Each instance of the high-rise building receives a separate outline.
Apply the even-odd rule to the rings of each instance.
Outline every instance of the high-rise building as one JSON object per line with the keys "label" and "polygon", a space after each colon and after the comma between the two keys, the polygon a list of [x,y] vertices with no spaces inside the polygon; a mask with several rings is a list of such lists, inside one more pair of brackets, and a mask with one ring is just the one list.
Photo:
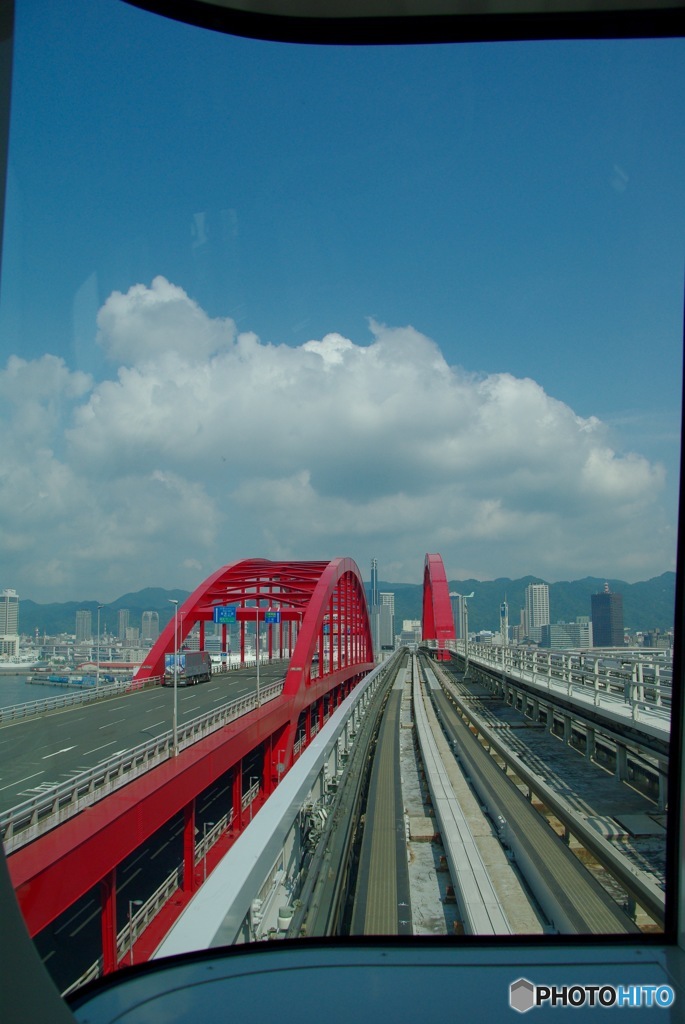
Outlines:
{"label": "high-rise building", "polygon": [[120,609],[118,613],[118,623],[117,634],[120,640],[126,640],[126,631],[129,626],[129,622],[130,614],[128,609]]}
{"label": "high-rise building", "polygon": [[159,634],[159,615],[157,611],[143,611],[142,617],[141,639],[144,641],[157,641]]}
{"label": "high-rise building", "polygon": [[0,597],[0,652],[4,655],[16,656],[19,652],[18,617],[19,605],[19,600],[17,592],[11,589],[4,589]]}
{"label": "high-rise building", "polygon": [[392,650],[395,646],[395,638],[394,593],[382,592],[379,596],[380,598],[379,611],[379,645],[381,650]]}
{"label": "high-rise building", "polygon": [[76,613],[75,636],[76,643],[92,640],[92,614],[90,610],[78,610]]}
{"label": "high-rise building", "polygon": [[12,589],[3,589],[0,599],[0,635],[7,636],[11,636],[18,635],[18,624],[19,600],[17,592]]}
{"label": "high-rise building", "polygon": [[565,649],[590,649],[593,645],[593,634],[592,625],[587,617],[578,617],[574,623],[561,622],[547,625],[542,627],[541,647],[560,650]]}
{"label": "high-rise building", "polygon": [[537,643],[541,642],[541,628],[550,624],[549,595],[549,586],[544,583],[527,585],[525,593],[525,622],[526,634],[529,639]]}
{"label": "high-rise building", "polygon": [[465,639],[468,626],[466,599],[464,596],[456,592],[450,592],[449,596],[454,624],[456,639],[461,640]]}
{"label": "high-rise building", "polygon": [[508,647],[509,641],[508,605],[506,599],[500,604],[500,626],[501,644]]}
{"label": "high-rise building", "polygon": [[591,612],[593,632],[593,642],[595,647],[622,647],[624,642],[624,630],[622,594],[610,593],[609,584],[605,583],[604,591],[596,594],[591,595]]}
{"label": "high-rise building", "polygon": [[376,654],[381,648],[380,640],[380,604],[378,588],[378,581],[377,560],[372,558],[371,563],[370,604],[370,622],[371,628],[373,649]]}

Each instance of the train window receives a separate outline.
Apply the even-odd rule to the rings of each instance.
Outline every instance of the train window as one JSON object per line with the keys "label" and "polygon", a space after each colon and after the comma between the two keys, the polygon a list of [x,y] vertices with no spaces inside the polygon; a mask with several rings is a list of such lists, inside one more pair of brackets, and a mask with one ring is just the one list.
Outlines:
{"label": "train window", "polygon": [[[523,734],[542,730],[513,699],[492,732],[514,734],[519,766],[545,756],[566,802],[622,865],[623,888],[588,848],[576,853],[611,913],[595,931],[649,941],[675,928],[675,824],[667,844],[669,733],[672,669],[679,493],[685,215],[685,44],[682,38],[571,39],[373,46],[289,44],[216,33],[117,2],[17,0],[2,272],[0,410],[5,444],[0,486],[4,526],[0,542],[7,610],[16,590],[23,647],[37,654],[87,600],[97,607],[98,673],[103,639],[119,633],[127,596],[163,587],[167,621],[180,611],[178,601],[220,566],[248,556],[318,561],[349,555],[364,570],[375,558],[407,620],[418,619],[425,552],[440,550],[450,582],[503,581],[499,601],[533,581],[624,584],[625,637],[601,679],[626,676],[631,707],[629,764],[620,738],[552,716],[544,755]],[[121,752],[114,722],[69,759],[72,740],[55,743],[61,724],[55,715],[30,765],[0,722],[0,814],[84,769],[84,757]],[[99,881],[58,917],[33,930],[40,956],[62,992],[89,975],[102,929]],[[170,850],[183,850],[183,814],[161,821],[151,849],[122,856],[117,909],[133,930],[138,911],[176,869]],[[513,822],[493,822],[493,832],[514,864],[523,910],[513,933],[559,931],[514,852]],[[210,792],[197,832],[201,857],[222,827],[216,806],[242,781],[227,773]],[[246,752],[240,800],[261,800],[263,752]],[[444,889],[438,926],[430,909],[415,934],[460,933]],[[312,662],[317,677],[332,665],[333,613]],[[304,744],[334,709],[326,704],[318,721],[297,724]],[[583,618],[570,598],[546,622]],[[545,814],[563,845],[570,828],[549,806]],[[641,747],[637,733],[645,720],[663,746]],[[305,830],[313,843],[326,815],[312,809]],[[189,709],[210,690],[206,683],[182,690]],[[545,799],[509,766],[529,804]],[[14,664],[9,617],[0,670]],[[560,669],[570,680],[583,658]],[[285,765],[275,749],[279,786]],[[486,709],[497,695],[478,693]]]}

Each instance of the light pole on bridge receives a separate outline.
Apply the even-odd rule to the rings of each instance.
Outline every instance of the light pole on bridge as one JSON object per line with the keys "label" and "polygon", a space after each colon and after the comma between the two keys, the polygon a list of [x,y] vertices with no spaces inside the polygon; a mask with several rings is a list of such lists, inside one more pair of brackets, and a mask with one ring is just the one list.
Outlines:
{"label": "light pole on bridge", "polygon": [[177,756],[178,752],[178,733],[177,710],[177,680],[178,658],[178,633],[177,629],[178,619],[178,599],[168,599],[174,606],[174,655],[173,678],[173,703],[172,726],[172,744],[173,756]]}
{"label": "light pole on bridge", "polygon": [[129,910],[129,928],[130,950],[130,964],[133,965],[134,961],[134,944],[133,921],[133,906],[141,906],[143,902],[141,899],[128,900]]}
{"label": "light pole on bridge", "polygon": [[96,669],[96,695],[99,691],[100,665],[100,613],[104,605],[97,605],[97,646]]}

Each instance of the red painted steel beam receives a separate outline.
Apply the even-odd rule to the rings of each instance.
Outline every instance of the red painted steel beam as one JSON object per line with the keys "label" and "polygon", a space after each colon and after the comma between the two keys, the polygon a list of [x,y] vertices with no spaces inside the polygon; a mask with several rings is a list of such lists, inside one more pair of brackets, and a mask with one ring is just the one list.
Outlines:
{"label": "red painted steel beam", "polygon": [[456,636],[447,580],[443,562],[440,554],[427,554],[425,558],[423,596],[422,636],[424,640],[436,640],[439,648],[448,640],[455,640]]}
{"label": "red painted steel beam", "polygon": [[[323,562],[278,562],[261,559],[249,559],[223,566],[205,580],[178,608],[175,622],[173,616],[162,631],[135,677],[140,680],[163,675],[166,654],[174,654],[175,629],[178,648],[197,622],[212,621],[215,606],[237,605],[237,621],[243,623],[254,622],[257,616],[256,606],[247,606],[245,602],[266,601],[276,610],[280,610],[283,620],[299,622],[304,614],[318,582],[329,563]],[[266,608],[262,607],[259,613],[260,622],[264,620]]]}
{"label": "red painted steel beam", "polygon": [[[242,570],[233,576],[234,586],[266,586],[266,571],[272,571],[271,588],[292,586],[291,605],[301,604],[302,622],[283,694],[183,751],[10,856],[7,864],[29,932],[34,936],[101,880],[109,878],[117,866],[175,815],[189,806],[198,794],[262,744],[275,738],[271,761],[285,754],[284,764],[291,765],[295,734],[300,713],[329,693],[357,681],[373,667],[370,627],[363,585],[357,566],[349,559],[337,559],[330,563],[268,563],[261,561],[238,563]],[[311,680],[312,659],[321,638],[324,618],[330,622],[332,608],[337,609],[338,623],[350,641],[345,662],[322,677]],[[184,604],[199,614],[202,600],[214,600],[212,588],[204,585]],[[228,566],[209,579],[221,579],[225,589]],[[331,649],[334,633],[328,633]]]}

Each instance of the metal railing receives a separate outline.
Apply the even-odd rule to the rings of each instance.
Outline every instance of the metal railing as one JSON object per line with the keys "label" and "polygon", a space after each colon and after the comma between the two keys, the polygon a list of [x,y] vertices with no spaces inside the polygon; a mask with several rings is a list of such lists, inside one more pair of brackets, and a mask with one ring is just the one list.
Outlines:
{"label": "metal railing", "polygon": [[[6,852],[10,853],[65,821],[169,758],[173,756],[173,732],[170,730],[127,751],[118,754],[46,791],[37,794],[20,804],[0,813],[0,837],[4,843]],[[257,694],[251,694],[221,706],[194,719],[178,728],[178,747],[180,751],[257,707]],[[260,705],[269,702],[281,694],[285,682],[281,679],[260,690]]]}
{"label": "metal railing", "polygon": [[[144,683],[131,680],[122,680],[82,690],[74,691],[67,693],[7,707],[0,708],[0,724],[7,722],[19,721],[42,714],[76,705],[92,702],[143,688]],[[154,685],[160,680],[156,678],[152,680],[145,680],[145,686]]]}
{"label": "metal railing", "polygon": [[[625,713],[634,722],[647,721],[667,733],[670,725],[671,679],[663,674],[663,663],[648,657],[628,660],[628,651],[623,658],[600,655],[595,652],[579,653],[545,651],[534,648],[480,644],[448,641],[445,646],[473,664],[520,682],[527,682],[550,693],[555,692],[583,703],[591,701],[594,706]],[[434,641],[426,645],[436,647]]]}

